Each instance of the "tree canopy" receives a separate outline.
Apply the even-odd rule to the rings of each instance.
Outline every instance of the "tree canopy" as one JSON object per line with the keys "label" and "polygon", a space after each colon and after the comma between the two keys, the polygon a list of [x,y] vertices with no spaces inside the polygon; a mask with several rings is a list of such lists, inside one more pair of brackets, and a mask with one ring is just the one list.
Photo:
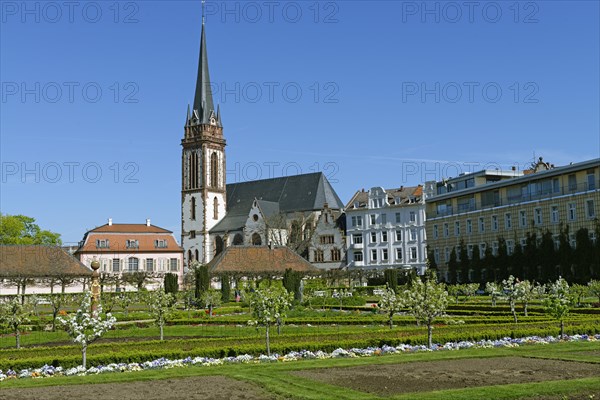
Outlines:
{"label": "tree canopy", "polygon": [[41,229],[35,222],[34,218],[21,215],[16,215],[0,214],[0,244],[15,245],[61,245],[62,243],[59,233]]}

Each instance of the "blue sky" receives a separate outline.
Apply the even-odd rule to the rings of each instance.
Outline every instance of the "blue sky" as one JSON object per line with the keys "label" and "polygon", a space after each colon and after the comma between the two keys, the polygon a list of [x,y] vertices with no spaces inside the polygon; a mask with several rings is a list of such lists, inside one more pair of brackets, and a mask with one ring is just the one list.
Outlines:
{"label": "blue sky", "polygon": [[[558,165],[600,157],[599,118],[599,3],[595,1],[472,2],[394,2],[390,1],[274,2],[207,2],[207,36],[211,77],[215,86],[215,102],[221,105],[227,146],[228,182],[323,170],[345,202],[361,187],[411,185],[478,169],[529,165],[534,154]],[[145,218],[180,235],[180,143],[187,104],[193,101],[201,24],[200,1],[117,1],[75,2],[71,9],[62,2],[2,2],[0,15],[1,147],[2,174],[0,208],[3,213],[30,215],[43,227],[61,233],[65,242],[77,242],[86,230],[105,223],[109,216],[116,222],[144,222]]]}

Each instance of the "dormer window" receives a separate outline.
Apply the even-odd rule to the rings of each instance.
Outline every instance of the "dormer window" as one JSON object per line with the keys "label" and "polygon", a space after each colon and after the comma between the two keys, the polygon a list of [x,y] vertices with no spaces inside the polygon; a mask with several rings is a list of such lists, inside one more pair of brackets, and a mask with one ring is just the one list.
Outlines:
{"label": "dormer window", "polygon": [[101,240],[96,240],[96,247],[100,249],[101,248],[109,248],[109,241],[108,239],[105,239]]}
{"label": "dormer window", "polygon": [[139,248],[139,244],[138,240],[127,240],[126,243],[126,247],[129,249],[135,249]]}
{"label": "dormer window", "polygon": [[167,248],[167,240],[155,240],[155,248]]}

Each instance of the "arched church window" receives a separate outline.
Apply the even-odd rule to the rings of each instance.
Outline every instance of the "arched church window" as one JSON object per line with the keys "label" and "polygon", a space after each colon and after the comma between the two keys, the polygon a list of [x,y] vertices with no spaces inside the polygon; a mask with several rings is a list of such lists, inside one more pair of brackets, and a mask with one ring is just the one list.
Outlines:
{"label": "arched church window", "polygon": [[217,197],[214,197],[213,202],[213,219],[218,219],[218,214],[219,214],[218,210],[219,204]]}
{"label": "arched church window", "polygon": [[252,245],[257,246],[258,246],[262,245],[262,239],[260,235],[261,234],[255,233],[252,236]]}
{"label": "arched church window", "polygon": [[210,176],[210,186],[214,188],[218,187],[218,157],[216,152],[211,153],[210,163],[211,167]]}
{"label": "arched church window", "polygon": [[215,239],[215,256],[219,255],[223,250],[224,248],[224,243],[223,239],[219,236],[218,235]]}
{"label": "arched church window", "polygon": [[191,219],[194,220],[196,219],[196,199],[197,198],[193,197],[191,199]]}
{"label": "arched church window", "polygon": [[244,240],[242,235],[238,233],[238,234],[235,235],[233,241],[233,245],[236,246],[243,245]]}
{"label": "arched church window", "polygon": [[195,260],[199,260],[199,252],[197,248],[195,251]]}

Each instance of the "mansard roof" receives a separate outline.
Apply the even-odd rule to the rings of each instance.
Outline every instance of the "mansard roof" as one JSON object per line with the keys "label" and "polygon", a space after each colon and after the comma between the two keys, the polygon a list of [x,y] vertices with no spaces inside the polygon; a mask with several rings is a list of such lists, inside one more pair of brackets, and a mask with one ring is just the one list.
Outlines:
{"label": "mansard roof", "polygon": [[92,271],[78,260],[72,256],[68,254],[65,250],[58,246],[28,245],[0,245],[0,277],[5,278],[25,278],[56,277],[65,276],[80,277],[91,276]]}
{"label": "mansard roof", "polygon": [[251,208],[256,199],[266,218],[276,213],[288,214],[295,213],[303,213],[321,210],[327,205],[332,210],[343,210],[343,204],[323,172],[313,173],[238,183],[227,185],[227,215],[210,232],[222,232],[239,230],[243,228]]}
{"label": "mansard roof", "polygon": [[[389,189],[385,189],[387,199],[389,206],[399,206],[409,204],[411,204],[411,199],[415,202],[421,201],[423,194],[423,187],[419,184],[418,186],[404,187]],[[356,192],[346,206],[346,210],[369,208],[369,196],[370,192],[363,190]],[[355,206],[357,203],[358,207]]]}
{"label": "mansard roof", "polygon": [[208,265],[209,270],[211,274],[228,273],[237,273],[260,274],[264,273],[279,274],[283,274],[286,269],[307,273],[319,271],[317,269],[291,249],[285,246],[272,248],[265,246],[229,246],[221,253],[214,258]]}

